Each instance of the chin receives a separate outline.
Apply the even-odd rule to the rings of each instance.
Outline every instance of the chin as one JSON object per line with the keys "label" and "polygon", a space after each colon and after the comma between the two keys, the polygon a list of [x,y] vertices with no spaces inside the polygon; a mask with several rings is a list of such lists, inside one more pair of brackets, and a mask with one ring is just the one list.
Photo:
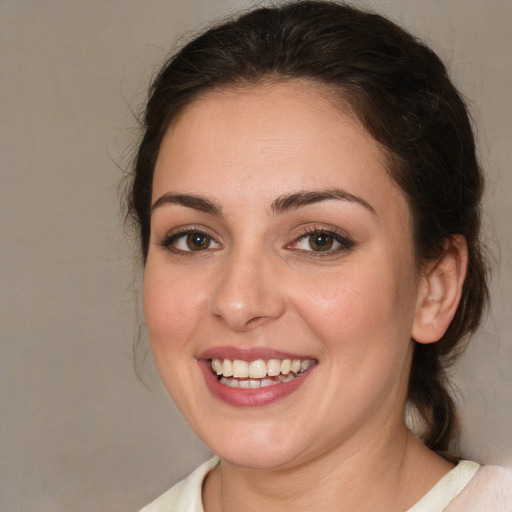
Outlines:
{"label": "chin", "polygon": [[263,428],[254,426],[250,427],[240,425],[237,429],[231,426],[223,430],[223,434],[213,437],[211,430],[206,437],[203,436],[203,440],[220,459],[235,466],[256,470],[276,470],[291,466],[299,462],[300,454],[304,452],[305,447],[301,447],[301,443],[297,441],[293,435],[287,435],[282,426],[267,425]]}
{"label": "chin", "polygon": [[276,453],[268,448],[265,450],[257,449],[247,450],[235,453],[232,449],[224,450],[217,454],[221,460],[235,466],[241,467],[252,470],[264,470],[266,471],[277,470],[294,465],[292,462],[294,458],[292,454],[284,453]]}

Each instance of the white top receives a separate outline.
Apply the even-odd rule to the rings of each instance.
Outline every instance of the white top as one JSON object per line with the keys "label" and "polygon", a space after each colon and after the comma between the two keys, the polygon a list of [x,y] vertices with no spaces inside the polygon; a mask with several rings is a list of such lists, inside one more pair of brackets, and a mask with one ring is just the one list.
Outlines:
{"label": "white top", "polygon": [[[512,471],[502,468],[491,466],[480,467],[477,463],[463,460],[440,480],[425,496],[406,512],[482,512],[492,510],[492,512],[512,512]],[[140,512],[204,512],[201,499],[202,485],[207,473],[219,463],[219,459],[215,457],[200,466],[185,479],[178,483],[152,503],[143,508]],[[473,477],[478,473],[478,477]]]}

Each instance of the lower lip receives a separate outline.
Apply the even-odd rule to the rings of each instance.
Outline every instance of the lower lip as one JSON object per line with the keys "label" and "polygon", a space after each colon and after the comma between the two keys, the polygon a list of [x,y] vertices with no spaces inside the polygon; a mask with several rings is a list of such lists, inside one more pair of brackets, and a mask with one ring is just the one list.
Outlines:
{"label": "lower lip", "polygon": [[222,401],[230,405],[238,407],[257,407],[271,404],[291,394],[303,384],[311,373],[314,367],[310,367],[307,371],[288,382],[273,385],[261,388],[250,389],[244,388],[233,388],[220,383],[216,375],[214,375],[211,369],[210,361],[206,360],[200,360],[199,363],[209,389],[213,396]]}

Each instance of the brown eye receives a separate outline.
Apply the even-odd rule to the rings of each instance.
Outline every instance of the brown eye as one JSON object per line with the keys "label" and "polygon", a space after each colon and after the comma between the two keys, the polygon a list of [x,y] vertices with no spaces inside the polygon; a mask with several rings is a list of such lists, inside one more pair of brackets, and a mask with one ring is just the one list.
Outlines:
{"label": "brown eye", "polygon": [[192,230],[172,235],[165,238],[160,244],[171,251],[177,253],[186,253],[213,250],[217,250],[221,248],[221,245],[217,242],[208,234],[200,231]]}
{"label": "brown eye", "polygon": [[326,233],[317,233],[309,236],[309,245],[313,251],[326,251],[332,249],[334,242],[334,238]]}
{"label": "brown eye", "polygon": [[315,229],[301,236],[288,246],[288,248],[297,250],[304,253],[308,253],[312,256],[316,254],[318,256],[324,256],[342,253],[352,248],[354,244],[351,240],[344,236],[333,231],[329,231],[315,228]]}
{"label": "brown eye", "polygon": [[191,233],[186,236],[186,242],[187,248],[191,251],[197,251],[204,250],[209,248],[212,240],[210,236],[200,233]]}

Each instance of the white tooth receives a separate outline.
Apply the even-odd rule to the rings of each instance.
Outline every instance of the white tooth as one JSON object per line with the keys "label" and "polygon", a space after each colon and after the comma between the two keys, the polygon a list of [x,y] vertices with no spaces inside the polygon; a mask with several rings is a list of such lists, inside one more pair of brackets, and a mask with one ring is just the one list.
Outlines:
{"label": "white tooth", "polygon": [[237,378],[247,378],[249,375],[249,366],[248,362],[240,360],[234,360],[233,363],[233,376]]}
{"label": "white tooth", "polygon": [[311,360],[304,360],[302,361],[301,362],[301,367],[300,369],[302,372],[306,370],[311,366],[312,362]]}
{"label": "white tooth", "polygon": [[237,382],[239,382],[240,389],[241,388],[249,388],[250,386],[250,381],[248,380],[242,380]]}
{"label": "white tooth", "polygon": [[249,366],[249,377],[252,379],[259,379],[265,377],[267,374],[267,366],[264,360],[259,359],[251,362]]}
{"label": "white tooth", "polygon": [[224,359],[222,366],[221,372],[224,377],[229,377],[233,375],[233,363],[228,359]]}
{"label": "white tooth", "polygon": [[286,359],[281,362],[281,370],[280,372],[284,375],[286,375],[290,372],[291,368],[291,361],[290,359]]}
{"label": "white tooth", "polygon": [[221,363],[220,359],[214,358],[213,360],[212,358],[211,364],[212,370],[218,375],[222,374],[222,361]]}
{"label": "white tooth", "polygon": [[268,376],[275,376],[279,375],[280,372],[281,374],[281,361],[277,359],[270,359],[267,363],[267,372]]}
{"label": "white tooth", "polygon": [[229,387],[237,388],[241,387],[239,385],[239,383],[236,379],[226,378],[222,377],[220,381],[223,384]]}
{"label": "white tooth", "polygon": [[250,380],[249,383],[249,387],[252,388],[260,388],[260,380]]}
{"label": "white tooth", "polygon": [[284,383],[289,382],[295,378],[295,376],[292,369],[292,372],[288,375],[283,378],[281,382]]}
{"label": "white tooth", "polygon": [[293,373],[297,373],[300,372],[301,366],[301,362],[299,359],[295,359],[291,361],[291,370]]}
{"label": "white tooth", "polygon": [[266,387],[271,386],[277,383],[270,379],[264,379],[262,380],[261,381],[261,387]]}

